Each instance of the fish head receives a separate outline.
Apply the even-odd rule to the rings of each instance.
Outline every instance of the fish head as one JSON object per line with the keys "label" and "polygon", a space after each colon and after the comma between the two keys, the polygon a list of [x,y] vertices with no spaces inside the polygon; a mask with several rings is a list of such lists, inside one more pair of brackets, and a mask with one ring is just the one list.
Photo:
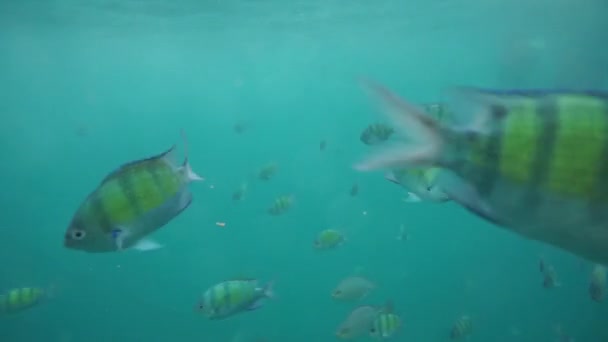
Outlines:
{"label": "fish head", "polygon": [[88,224],[77,216],[76,215],[66,230],[64,236],[64,248],[79,250],[90,252],[102,252],[113,251],[116,247],[111,238],[105,235],[97,225],[92,224]]}

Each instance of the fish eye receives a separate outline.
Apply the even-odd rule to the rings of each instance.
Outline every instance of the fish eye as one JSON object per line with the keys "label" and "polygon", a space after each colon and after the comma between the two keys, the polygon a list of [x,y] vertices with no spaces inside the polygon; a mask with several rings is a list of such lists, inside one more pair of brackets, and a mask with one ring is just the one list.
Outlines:
{"label": "fish eye", "polygon": [[71,237],[76,240],[82,240],[86,235],[85,231],[78,229],[71,231]]}

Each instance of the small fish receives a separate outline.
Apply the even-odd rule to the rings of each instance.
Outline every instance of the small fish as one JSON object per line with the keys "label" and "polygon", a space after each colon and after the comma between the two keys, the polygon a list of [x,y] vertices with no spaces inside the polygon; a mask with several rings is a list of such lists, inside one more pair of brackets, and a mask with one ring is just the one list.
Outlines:
{"label": "small fish", "polygon": [[359,192],[359,185],[356,183],[354,183],[351,188],[350,191],[350,196],[353,197],[357,196]]}
{"label": "small fish", "polygon": [[74,215],[71,222],[64,235],[64,247],[94,253],[121,251],[132,247],[139,250],[149,250],[162,247],[146,237],[168,223],[186,209],[192,201],[192,195],[188,188],[190,182],[204,180],[192,170],[188,160],[188,150],[185,136],[182,132],[185,148],[185,158],[181,166],[175,163],[175,146],[158,155],[125,164],[105,177],[94,191],[87,196]]}
{"label": "small fish", "polygon": [[351,311],[344,321],[337,328],[335,333],[338,338],[348,340],[358,338],[369,333],[370,330],[375,319],[382,310],[381,308],[367,305],[364,306],[360,306]]}
{"label": "small fish", "polygon": [[591,276],[589,287],[589,294],[592,300],[598,302],[602,302],[604,299],[606,294],[607,280],[606,268],[602,265],[596,264],[593,269]]}
{"label": "small fish", "polygon": [[248,185],[247,183],[243,183],[232,195],[232,199],[235,201],[239,201],[243,199],[244,199],[245,195],[246,194],[248,189]]}
{"label": "small fish", "polygon": [[451,199],[477,216],[528,238],[546,243],[586,258],[591,261],[608,265],[608,171],[608,108],[608,93],[598,91],[518,90],[501,91],[466,88],[453,89],[450,105],[452,118],[445,124],[429,115],[415,105],[400,98],[388,88],[370,81],[363,81],[367,89],[380,99],[394,125],[408,141],[378,154],[356,166],[361,171],[380,169],[439,167],[441,171],[436,183]]}
{"label": "small fish", "polygon": [[376,287],[374,283],[367,279],[363,277],[359,276],[352,276],[341,280],[332,293],[332,297],[337,300],[346,301],[350,301],[359,300],[365,297]]}
{"label": "small fish", "polygon": [[269,163],[261,168],[258,172],[257,174],[257,178],[264,181],[268,181],[274,177],[278,170],[278,166],[277,164],[273,162],[274,163]]}
{"label": "small fish", "polygon": [[346,240],[344,235],[340,231],[332,229],[326,229],[319,233],[317,237],[314,242],[314,247],[319,250],[326,250],[335,248],[342,244]]}
{"label": "small fish", "polygon": [[370,336],[375,339],[379,339],[383,340],[390,339],[396,335],[400,331],[402,324],[401,317],[393,312],[393,305],[389,302],[381,312],[377,316],[373,322],[370,331]]}
{"label": "small fish", "polygon": [[51,290],[47,290],[35,287],[24,287],[13,289],[3,294],[0,294],[0,315],[13,314],[27,310],[36,306],[48,299],[52,297]]}
{"label": "small fish", "polygon": [[291,194],[290,196],[285,195],[279,197],[275,199],[271,206],[266,210],[270,215],[275,216],[283,215],[290,210],[294,202],[294,198]]}
{"label": "small fish", "polygon": [[324,151],[326,149],[327,145],[327,141],[325,140],[321,140],[319,144],[319,147],[320,151]]}
{"label": "small fish", "polygon": [[274,296],[272,289],[273,283],[269,282],[263,287],[258,287],[258,281],[254,279],[242,279],[238,280],[230,280],[215,285],[205,291],[197,306],[198,311],[211,320],[222,319],[244,312],[255,310],[263,306],[264,300]]}
{"label": "small fish", "polygon": [[403,201],[410,202],[418,202],[422,201],[439,202],[444,202],[449,201],[449,197],[441,189],[436,183],[436,178],[438,175],[440,170],[437,168],[421,168],[417,169],[395,169],[385,173],[385,179],[391,182],[403,186],[408,192],[408,196]]}
{"label": "small fish", "polygon": [[553,267],[554,266],[548,266],[543,274],[543,287],[546,289],[550,289],[558,287],[561,287],[561,283],[557,280],[557,275]]}
{"label": "small fish", "polygon": [[472,321],[470,317],[465,315],[460,317],[454,324],[450,332],[450,339],[456,340],[468,337],[472,334]]}
{"label": "small fish", "polygon": [[377,124],[372,124],[365,128],[361,134],[360,139],[364,144],[369,145],[375,145],[387,141],[391,136],[394,133],[394,129],[384,124],[380,123],[375,123]]}

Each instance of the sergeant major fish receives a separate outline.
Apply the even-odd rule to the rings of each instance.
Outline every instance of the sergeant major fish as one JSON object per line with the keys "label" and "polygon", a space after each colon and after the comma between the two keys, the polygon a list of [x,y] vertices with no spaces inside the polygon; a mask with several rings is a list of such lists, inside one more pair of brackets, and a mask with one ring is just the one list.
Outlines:
{"label": "sergeant major fish", "polygon": [[262,306],[264,299],[273,297],[272,282],[268,283],[263,287],[258,287],[258,281],[253,279],[236,279],[223,282],[215,285],[208,289],[203,295],[198,305],[198,311],[210,319],[223,319],[241,312],[256,310]]}
{"label": "sergeant major fish", "polygon": [[159,155],[126,163],[105,177],[98,186],[82,203],[74,215],[70,224],[65,233],[64,242],[65,247],[88,252],[112,252],[130,248],[145,250],[159,248],[160,244],[144,238],[165,225],[188,207],[192,200],[192,195],[188,188],[188,184],[193,181],[204,180],[193,171],[188,161],[188,152],[186,138],[182,131],[185,148],[185,158],[180,167],[174,161],[175,145]]}
{"label": "sergeant major fish", "polygon": [[608,93],[594,92],[525,91],[503,92],[462,88],[454,91],[454,110],[450,125],[442,124],[414,105],[400,98],[390,90],[378,84],[366,82],[367,88],[380,99],[387,108],[386,112],[396,123],[395,127],[413,140],[396,148],[379,154],[358,165],[358,169],[441,167],[442,171],[437,183],[451,199],[470,211],[488,221],[529,238],[547,243],[604,265],[608,264]]}

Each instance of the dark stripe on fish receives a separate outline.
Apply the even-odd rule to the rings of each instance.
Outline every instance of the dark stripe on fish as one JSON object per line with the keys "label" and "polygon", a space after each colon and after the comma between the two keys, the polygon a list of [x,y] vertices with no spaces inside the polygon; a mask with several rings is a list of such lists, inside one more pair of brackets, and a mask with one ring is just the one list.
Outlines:
{"label": "dark stripe on fish", "polygon": [[91,209],[97,217],[99,221],[100,227],[104,232],[109,233],[113,229],[112,224],[109,218],[109,215],[98,193],[95,193],[90,199],[90,203]]}
{"label": "dark stripe on fish", "polygon": [[224,294],[224,303],[223,303],[225,307],[232,309],[233,307],[231,292],[231,286],[232,282],[226,282],[223,284]]}
{"label": "dark stripe on fish", "polygon": [[602,133],[606,136],[604,142],[602,149],[601,158],[598,164],[598,168],[596,178],[596,182],[594,185],[593,193],[590,199],[589,208],[592,220],[596,222],[606,222],[608,218],[608,213],[605,209],[608,203],[608,99],[604,104],[606,115],[604,119],[605,131]]}
{"label": "dark stripe on fish", "polygon": [[526,188],[521,207],[528,215],[538,209],[541,196],[541,187],[550,170],[553,157],[556,138],[559,130],[559,108],[555,97],[548,97],[537,102],[535,114],[541,121],[540,127],[542,128],[537,138],[536,147],[536,154],[532,163],[530,180]]}
{"label": "dark stripe on fish", "polygon": [[165,184],[162,180],[162,176],[158,173],[159,168],[155,167],[149,167],[147,171],[149,172],[151,176],[155,186],[159,191],[160,192],[162,197],[165,198],[168,192],[168,189],[164,186]]}
{"label": "dark stripe on fish", "polygon": [[135,215],[139,217],[143,212],[142,206],[140,202],[139,198],[135,193],[135,184],[138,180],[134,178],[136,178],[140,172],[148,172],[144,168],[136,173],[132,172],[127,172],[117,179],[118,184],[122,191],[122,192],[127,199]]}
{"label": "dark stripe on fish", "polygon": [[[503,135],[502,132],[502,125],[497,125],[497,131],[486,137],[483,153],[484,161],[482,165],[476,187],[481,198],[488,198],[491,194],[498,179],[500,170],[500,155]],[[506,107],[499,105],[494,105],[490,107],[492,120],[502,120],[507,115],[508,111]]]}

